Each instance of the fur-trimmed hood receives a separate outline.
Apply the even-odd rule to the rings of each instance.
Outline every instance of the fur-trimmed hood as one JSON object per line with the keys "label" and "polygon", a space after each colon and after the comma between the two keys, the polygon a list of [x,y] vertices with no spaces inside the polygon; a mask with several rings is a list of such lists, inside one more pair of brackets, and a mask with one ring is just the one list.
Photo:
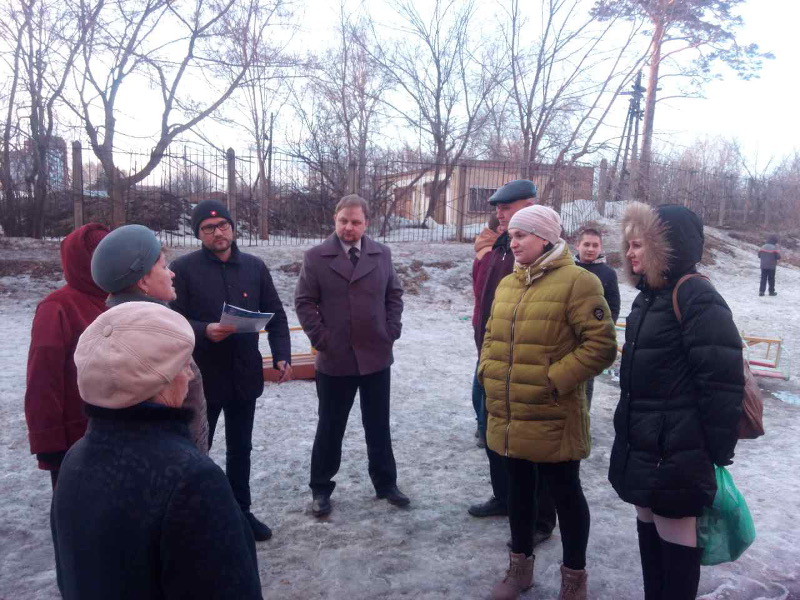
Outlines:
{"label": "fur-trimmed hood", "polygon": [[[644,285],[652,289],[660,289],[674,282],[684,274],[695,271],[695,265],[701,261],[704,245],[703,224],[699,217],[686,207],[679,205],[662,205],[656,208],[639,202],[634,202],[627,207],[622,221],[623,239],[622,253],[626,277],[637,287]],[[643,276],[634,274],[627,256],[627,246],[630,239],[641,239],[645,244],[646,251],[643,262],[644,270]]]}

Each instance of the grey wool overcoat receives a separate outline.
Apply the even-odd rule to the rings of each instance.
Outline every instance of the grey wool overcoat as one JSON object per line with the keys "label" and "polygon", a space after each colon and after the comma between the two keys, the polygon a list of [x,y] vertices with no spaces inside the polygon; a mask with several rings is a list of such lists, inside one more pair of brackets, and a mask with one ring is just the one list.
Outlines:
{"label": "grey wool overcoat", "polygon": [[298,319],[316,351],[316,370],[330,376],[368,375],[385,369],[393,363],[392,345],[401,335],[402,296],[403,290],[392,263],[390,249],[366,236],[362,236],[360,258],[354,268],[335,233],[322,243],[306,252],[295,293],[295,307]]}

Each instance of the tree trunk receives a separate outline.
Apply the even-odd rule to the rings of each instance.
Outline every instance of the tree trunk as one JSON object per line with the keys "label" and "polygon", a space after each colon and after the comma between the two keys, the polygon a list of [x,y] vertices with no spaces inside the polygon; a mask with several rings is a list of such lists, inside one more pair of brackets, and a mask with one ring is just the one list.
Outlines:
{"label": "tree trunk", "polygon": [[636,199],[647,202],[650,198],[650,176],[652,156],[652,140],[654,124],[654,120],[661,54],[662,41],[665,30],[662,15],[655,21],[655,28],[652,39],[652,46],[645,102],[645,108],[641,152],[639,159],[638,172],[636,183]]}

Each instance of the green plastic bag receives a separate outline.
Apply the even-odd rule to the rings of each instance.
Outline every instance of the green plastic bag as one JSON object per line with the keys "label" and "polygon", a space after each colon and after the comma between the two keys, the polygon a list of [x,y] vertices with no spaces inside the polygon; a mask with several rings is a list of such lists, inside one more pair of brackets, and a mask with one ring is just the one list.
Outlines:
{"label": "green plastic bag", "polygon": [[726,468],[717,466],[715,470],[717,490],[712,507],[706,507],[701,517],[697,518],[697,544],[703,549],[700,562],[706,566],[735,561],[755,540],[755,530],[754,523],[744,498],[735,486],[732,477]]}

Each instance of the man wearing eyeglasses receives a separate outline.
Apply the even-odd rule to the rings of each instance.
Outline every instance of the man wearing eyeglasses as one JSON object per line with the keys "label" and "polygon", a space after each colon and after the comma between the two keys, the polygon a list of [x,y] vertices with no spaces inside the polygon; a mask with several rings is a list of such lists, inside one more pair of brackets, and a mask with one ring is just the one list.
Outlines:
{"label": "man wearing eyeglasses", "polygon": [[264,386],[261,354],[256,333],[235,333],[234,327],[219,324],[223,303],[254,311],[275,313],[267,326],[268,338],[275,368],[281,372],[280,382],[291,379],[291,357],[290,336],[285,312],[266,265],[258,258],[240,251],[235,241],[235,226],[226,207],[216,200],[204,200],[194,208],[191,223],[195,235],[201,242],[203,248],[174,260],[170,268],[175,273],[174,286],[178,297],[171,304],[173,309],[185,316],[195,331],[196,343],[193,356],[200,369],[208,405],[209,441],[210,448],[220,412],[224,412],[226,440],[226,472],[235,497],[247,519],[257,541],[268,540],[273,532],[250,512],[251,498],[249,485],[253,426],[256,400],[263,392]]}

